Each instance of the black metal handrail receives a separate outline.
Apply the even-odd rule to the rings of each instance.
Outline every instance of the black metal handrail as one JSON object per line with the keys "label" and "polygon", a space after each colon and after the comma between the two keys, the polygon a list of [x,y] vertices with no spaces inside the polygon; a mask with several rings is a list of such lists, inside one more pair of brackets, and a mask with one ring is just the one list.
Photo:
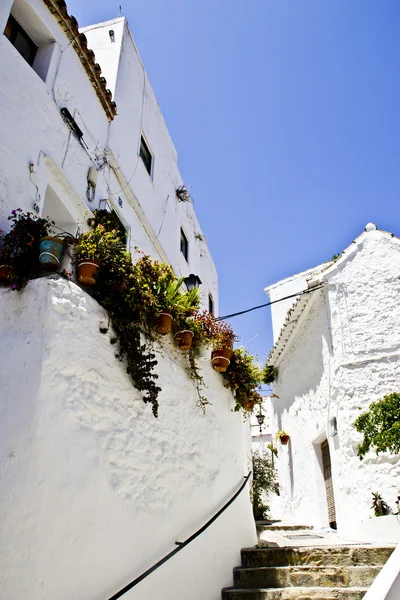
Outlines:
{"label": "black metal handrail", "polygon": [[179,552],[196,538],[210,526],[233,502],[239,495],[246,485],[252,473],[251,471],[250,471],[237,491],[230,499],[209,521],[183,542],[174,542],[179,546],[169,553],[126,586],[118,592],[108,599],[111,600],[116,600],[122,596],[153,572],[166,562],[173,556]]}

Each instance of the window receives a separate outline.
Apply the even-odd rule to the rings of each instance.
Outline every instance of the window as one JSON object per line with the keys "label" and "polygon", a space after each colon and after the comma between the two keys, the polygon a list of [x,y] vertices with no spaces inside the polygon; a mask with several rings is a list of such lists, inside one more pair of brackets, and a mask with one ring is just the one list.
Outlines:
{"label": "window", "polygon": [[4,33],[9,41],[43,81],[46,82],[47,76],[56,45],[54,42],[54,36],[41,21],[30,5],[26,0],[14,0]]}
{"label": "window", "polygon": [[4,34],[14,46],[31,67],[32,66],[37,53],[38,47],[32,40],[19,24],[14,17],[10,14],[4,33]]}
{"label": "window", "polygon": [[142,135],[141,137],[140,150],[140,156],[148,173],[151,177],[152,164],[152,160],[153,158],[151,153],[146,142],[143,137]]}
{"label": "window", "polygon": [[208,307],[209,313],[214,314],[214,303],[213,298],[211,294],[209,294],[208,297]]}
{"label": "window", "polygon": [[186,260],[188,263],[188,241],[186,236],[182,228],[181,227],[180,234],[180,249]]}

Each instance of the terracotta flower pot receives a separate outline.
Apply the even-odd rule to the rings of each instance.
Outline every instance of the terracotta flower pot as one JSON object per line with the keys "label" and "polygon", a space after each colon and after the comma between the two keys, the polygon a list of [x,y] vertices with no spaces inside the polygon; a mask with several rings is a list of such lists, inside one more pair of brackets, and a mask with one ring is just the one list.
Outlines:
{"label": "terracotta flower pot", "polygon": [[291,436],[286,435],[282,435],[280,438],[281,444],[283,445],[287,445],[289,441],[290,437]]}
{"label": "terracotta flower pot", "polygon": [[93,260],[86,259],[82,259],[78,265],[78,282],[89,287],[93,287],[96,283],[96,279],[98,274],[99,268],[99,263]]}
{"label": "terracotta flower pot", "polygon": [[192,344],[193,336],[194,335],[192,331],[187,330],[183,330],[175,334],[177,344],[179,349],[183,351],[189,350]]}
{"label": "terracotta flower pot", "polygon": [[165,335],[171,332],[173,319],[172,315],[168,313],[164,312],[163,312],[158,315],[158,317],[156,327],[156,331],[158,334]]}
{"label": "terracotta flower pot", "polygon": [[56,237],[48,236],[40,239],[39,246],[39,260],[42,268],[49,271],[55,271],[59,268],[61,264],[61,260],[64,252],[64,241]]}
{"label": "terracotta flower pot", "polygon": [[213,350],[211,355],[212,363],[213,368],[218,372],[225,372],[229,366],[233,354],[233,350],[230,348],[221,348],[216,350]]}
{"label": "terracotta flower pot", "polygon": [[248,398],[244,401],[243,406],[244,410],[251,412],[254,408],[255,404],[255,400],[252,398]]}
{"label": "terracotta flower pot", "polygon": [[13,270],[13,266],[6,264],[0,264],[0,281],[7,281],[12,274]]}

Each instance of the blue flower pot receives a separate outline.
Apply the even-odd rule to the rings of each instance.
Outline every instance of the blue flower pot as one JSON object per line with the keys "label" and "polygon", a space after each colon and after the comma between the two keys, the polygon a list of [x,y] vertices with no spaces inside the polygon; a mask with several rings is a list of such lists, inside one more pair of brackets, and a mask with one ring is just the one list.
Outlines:
{"label": "blue flower pot", "polygon": [[63,255],[64,249],[64,243],[61,239],[54,237],[47,236],[41,239],[39,245],[39,260],[41,265],[43,269],[50,271],[55,271],[59,269],[61,264],[61,260]]}

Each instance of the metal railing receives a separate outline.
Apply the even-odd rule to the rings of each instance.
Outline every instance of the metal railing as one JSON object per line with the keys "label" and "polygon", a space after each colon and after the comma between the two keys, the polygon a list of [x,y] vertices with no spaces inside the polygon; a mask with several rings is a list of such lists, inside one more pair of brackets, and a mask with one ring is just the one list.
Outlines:
{"label": "metal railing", "polygon": [[178,547],[173,550],[131,582],[107,600],[116,600],[132,589],[134,587],[140,582],[161,566],[195,539],[209,527],[236,499],[245,487],[252,473],[251,471],[250,471],[236,492],[222,508],[198,530],[183,542],[175,542]]}

